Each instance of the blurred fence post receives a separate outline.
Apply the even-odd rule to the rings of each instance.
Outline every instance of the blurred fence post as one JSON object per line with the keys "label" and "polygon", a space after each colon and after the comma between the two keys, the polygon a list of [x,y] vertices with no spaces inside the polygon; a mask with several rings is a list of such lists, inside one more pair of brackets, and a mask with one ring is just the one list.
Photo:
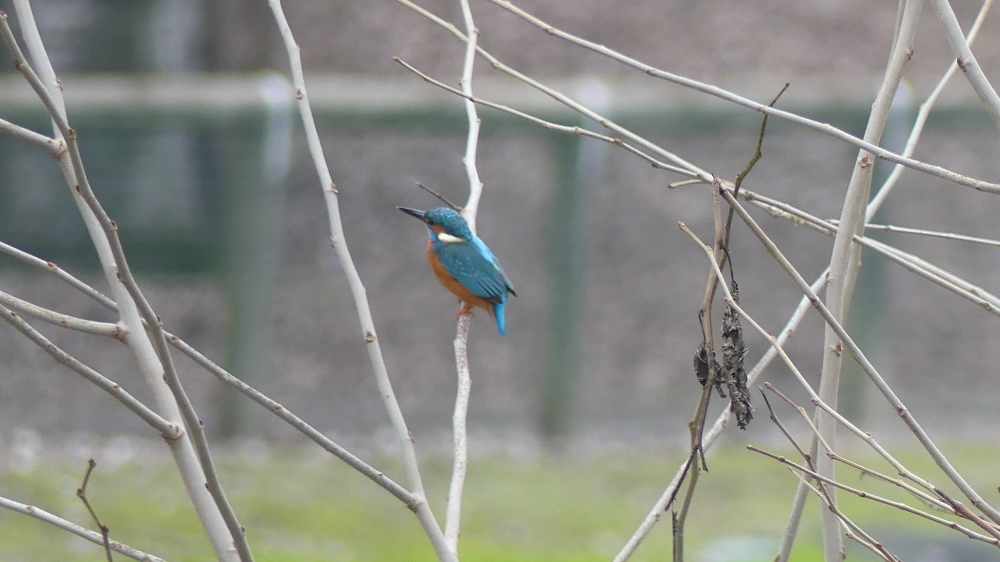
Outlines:
{"label": "blurred fence post", "polygon": [[[590,236],[587,212],[588,195],[599,183],[608,148],[606,143],[590,138],[561,136],[554,140],[558,175],[551,203],[551,216],[546,234],[549,243],[550,285],[551,305],[545,371],[539,379],[541,385],[540,428],[543,437],[549,441],[565,436],[569,425],[580,368],[582,351],[580,323],[584,320],[586,298],[587,258]],[[610,107],[610,93],[604,83],[595,78],[584,78],[576,87],[576,97],[585,105],[602,114]],[[592,131],[602,129],[597,123],[587,120],[581,126]]]}
{"label": "blurred fence post", "polygon": [[[269,352],[275,293],[280,269],[286,201],[286,185],[291,166],[293,122],[293,87],[280,75],[269,73],[262,76],[256,90],[267,106],[262,139],[253,134],[231,139],[230,150],[226,151],[226,177],[230,216],[227,226],[229,255],[225,280],[229,318],[227,358],[229,370],[252,386],[260,386],[264,375],[274,371]],[[219,434],[228,437],[259,432],[263,411],[230,387],[224,386],[219,396]]]}

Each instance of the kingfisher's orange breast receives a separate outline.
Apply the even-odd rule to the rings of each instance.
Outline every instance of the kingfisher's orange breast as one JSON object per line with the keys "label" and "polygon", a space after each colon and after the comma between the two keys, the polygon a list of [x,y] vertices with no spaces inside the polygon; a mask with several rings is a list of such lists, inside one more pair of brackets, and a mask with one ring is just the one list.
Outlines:
{"label": "kingfisher's orange breast", "polygon": [[433,250],[433,242],[429,241],[427,247],[427,257],[432,270],[439,282],[447,289],[468,305],[484,309],[492,316],[493,314],[493,308],[491,303],[485,299],[474,294],[458,281],[451,276],[441,262],[437,255]]}

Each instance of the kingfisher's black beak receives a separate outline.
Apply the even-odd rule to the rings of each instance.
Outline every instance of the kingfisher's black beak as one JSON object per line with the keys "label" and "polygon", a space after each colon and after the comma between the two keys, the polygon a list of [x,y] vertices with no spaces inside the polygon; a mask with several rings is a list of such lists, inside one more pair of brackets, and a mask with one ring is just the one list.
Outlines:
{"label": "kingfisher's black beak", "polygon": [[397,209],[426,223],[428,222],[425,211],[409,208],[405,207],[397,206]]}

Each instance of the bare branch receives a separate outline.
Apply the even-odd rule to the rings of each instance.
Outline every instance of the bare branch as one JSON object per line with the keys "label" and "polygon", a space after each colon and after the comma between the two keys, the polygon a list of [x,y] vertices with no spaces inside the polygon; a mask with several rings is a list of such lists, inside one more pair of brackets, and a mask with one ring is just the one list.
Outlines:
{"label": "bare branch", "polygon": [[101,322],[88,320],[63,314],[34,304],[4,292],[0,290],[0,304],[23,314],[37,318],[47,323],[83,333],[110,337],[121,340],[124,338],[124,331],[122,326],[116,323]]}
{"label": "bare branch", "polygon": [[862,498],[891,507],[917,516],[960,532],[972,539],[1000,547],[1000,531],[990,528],[992,536],[980,534],[954,522],[915,508],[904,503],[884,498],[866,491],[851,487],[821,475],[813,470],[792,461],[783,456],[768,452],[751,445],[747,445],[748,450],[764,455],[790,467],[804,475]]}
{"label": "bare branch", "polygon": [[[909,157],[913,154],[929,115],[940,95],[958,68],[957,62],[952,62],[932,91],[921,105],[915,121],[901,154],[905,157]],[[866,221],[872,220],[877,209],[879,209],[900,178],[905,167],[897,163],[869,204],[866,216]],[[976,37],[994,0],[985,0],[967,36],[967,41],[970,47]]]}
{"label": "bare branch", "polygon": [[857,345],[815,293],[748,213],[732,196],[728,191],[722,190],[722,194],[729,204],[735,206],[737,213],[764,245],[767,250],[793,278],[840,340],[868,376],[893,407],[935,462],[955,485],[964,493],[971,503],[996,523],[1000,523],[1000,513],[983,499],[962,477],[941,452],[894,392],[877,372]]}
{"label": "bare branch", "polygon": [[[658,69],[606,47],[575,36],[547,23],[504,0],[487,0],[539,27],[547,33],[622,63],[644,73],[721,99],[758,112],[783,119],[823,133],[848,143],[873,154],[877,157],[892,162],[977,190],[1000,195],[1000,185],[965,176],[940,167],[902,156],[882,148],[873,143],[862,140],[836,127],[753,101],[720,88]],[[480,49],[480,54],[492,62],[493,57]],[[521,79],[510,70],[500,67],[496,68]],[[450,24],[441,20],[434,22],[447,28]],[[420,12],[434,21],[432,15],[419,8]],[[462,35],[451,26],[452,34]],[[396,0],[408,5],[407,0]],[[711,180],[707,177],[702,177],[707,182]]]}
{"label": "bare branch", "polygon": [[[599,114],[559,92],[519,72],[505,64],[481,47],[477,46],[476,50],[482,56],[495,68],[538,90],[605,127],[679,167],[687,170],[706,182],[710,182],[712,178],[711,174],[704,170],[623,127],[611,120]],[[410,0],[396,0],[401,4],[415,11],[450,32],[463,42],[468,42],[467,37],[452,24],[444,20],[427,10],[415,4]]]}
{"label": "bare branch", "polygon": [[[104,546],[104,539],[101,533],[90,530],[45,511],[35,506],[14,501],[4,497],[0,497],[0,507],[32,517],[50,524],[100,546]],[[143,552],[114,540],[108,540],[109,549],[141,562],[165,562],[163,559]]]}
{"label": "bare branch", "polygon": [[943,28],[947,39],[956,58],[957,65],[964,73],[989,114],[999,128],[1000,126],[1000,98],[984,74],[979,64],[971,50],[955,14],[947,0],[931,0],[931,4]]}
{"label": "bare branch", "polygon": [[73,370],[109,394],[128,408],[156,430],[169,442],[176,441],[184,434],[184,430],[179,426],[165,419],[128,393],[119,385],[76,359],[54,344],[26,322],[16,313],[0,305],[0,316],[50,355],[59,363]]}
{"label": "bare branch", "polygon": [[51,273],[68,284],[72,287],[88,296],[108,309],[117,311],[117,304],[111,299],[67,272],[51,261],[46,261],[0,241],[0,253],[6,254],[34,267]]}
{"label": "bare branch", "polygon": [[[126,328],[124,341],[131,352],[161,411],[176,425],[183,419],[197,418],[189,404],[179,405],[164,377],[176,379],[163,332],[153,311],[145,300],[130,271],[118,235],[117,226],[110,218],[95,197],[85,171],[77,140],[77,133],[69,125],[59,84],[34,20],[31,7],[27,0],[14,0],[28,49],[39,68],[41,79],[28,63],[13,37],[5,17],[0,19],[0,29],[18,68],[42,101],[53,121],[56,141],[65,141],[67,149],[57,160],[86,226],[119,309],[122,322]],[[234,518],[224,501],[220,503],[203,486],[207,470],[211,471],[210,459],[200,458],[186,432],[181,431],[177,438],[167,441],[191,499],[219,560],[236,560],[232,546],[235,540],[241,555],[246,549],[240,544],[243,538],[230,532]],[[160,356],[143,329],[143,316],[154,334]],[[192,440],[198,441],[199,430],[189,428]],[[243,562],[250,562],[244,555]]]}
{"label": "bare branch", "polygon": [[[620,139],[594,132],[582,127],[557,124],[503,105],[473,96],[466,96],[463,92],[429,76],[398,57],[393,57],[396,62],[428,83],[480,105],[494,109],[539,125],[546,129],[592,138],[617,146],[631,153],[648,162],[655,168],[673,172],[678,174],[697,178],[697,175],[690,171],[658,160]],[[703,180],[699,178],[687,181],[692,183],[703,184]]]}
{"label": "bare branch", "polygon": [[[853,243],[854,234],[862,234],[874,170],[874,163],[869,153],[862,149],[858,154],[841,211],[841,224],[837,231],[829,264],[830,281],[826,293],[826,306],[835,322],[844,323],[853,295],[855,283],[861,264],[861,248]],[[903,68],[910,58],[923,0],[905,0],[897,33],[881,84],[869,115],[863,139],[872,144],[878,144],[889,116],[891,105],[902,78]],[[839,336],[830,324],[824,332],[822,369],[819,386],[819,398],[833,408],[837,408],[842,366]],[[825,556],[828,562],[835,560],[844,547],[832,511],[823,510],[822,515]],[[829,445],[835,445],[837,428],[836,421],[823,413],[817,412],[818,436],[826,440]],[[834,479],[835,464],[828,457],[822,456],[815,461],[819,473]],[[830,502],[836,503],[835,493],[830,490]]]}
{"label": "bare branch", "polygon": [[[964,235],[953,233],[899,226],[868,223],[864,225],[866,230],[876,230],[885,232],[889,232],[918,235],[955,241],[968,242],[995,247],[1000,247],[1000,240]],[[830,224],[836,226],[839,222],[831,219]]]}
{"label": "bare branch", "polygon": [[[1000,298],[979,286],[972,283],[923,259],[877,240],[857,235],[853,237],[855,243],[880,255],[948,290],[976,304],[991,314],[1000,316]],[[834,235],[837,231],[832,221],[825,221],[785,203],[743,189],[743,198],[764,209],[773,216],[793,221],[797,224],[809,227],[828,235]],[[979,242],[987,239],[974,239]]]}
{"label": "bare branch", "polygon": [[[14,138],[45,150],[54,156],[58,156],[61,151],[65,150],[65,145],[59,142],[54,139],[15,124],[0,118],[0,132],[11,136]],[[0,16],[0,19],[5,19],[5,16]]]}
{"label": "bare branch", "polygon": [[[402,501],[408,507],[412,509],[419,503],[411,493],[380,471],[369,465],[338,445],[283,406],[255,389],[230,373],[189,345],[176,335],[165,332],[170,344],[223,382],[232,386],[302,433],[332,454],[354,468]],[[114,301],[87,284],[61,269],[52,262],[45,261],[0,242],[0,250],[40,269],[53,273],[81,292],[89,296],[110,310],[117,311],[117,305]]]}
{"label": "bare branch", "polygon": [[343,230],[338,199],[338,191],[327,166],[309,102],[301,62],[300,51],[285,17],[279,0],[268,0],[288,55],[295,93],[309,148],[326,202],[331,232],[331,240],[350,287],[357,311],[359,321],[379,390],[401,448],[405,471],[412,491],[418,500],[413,508],[440,561],[455,561],[457,556],[449,548],[428,504],[419,470],[412,438],[394,394],[376,332],[366,292],[350,253]]}

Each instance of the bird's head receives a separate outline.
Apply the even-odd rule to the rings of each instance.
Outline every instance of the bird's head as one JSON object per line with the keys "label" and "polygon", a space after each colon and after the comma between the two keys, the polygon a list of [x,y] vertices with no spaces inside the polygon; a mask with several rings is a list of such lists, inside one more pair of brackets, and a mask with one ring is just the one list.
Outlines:
{"label": "bird's head", "polygon": [[424,211],[403,207],[396,207],[400,210],[423,221],[428,227],[441,241],[450,243],[471,240],[473,235],[465,219],[456,211],[447,207],[439,207]]}

